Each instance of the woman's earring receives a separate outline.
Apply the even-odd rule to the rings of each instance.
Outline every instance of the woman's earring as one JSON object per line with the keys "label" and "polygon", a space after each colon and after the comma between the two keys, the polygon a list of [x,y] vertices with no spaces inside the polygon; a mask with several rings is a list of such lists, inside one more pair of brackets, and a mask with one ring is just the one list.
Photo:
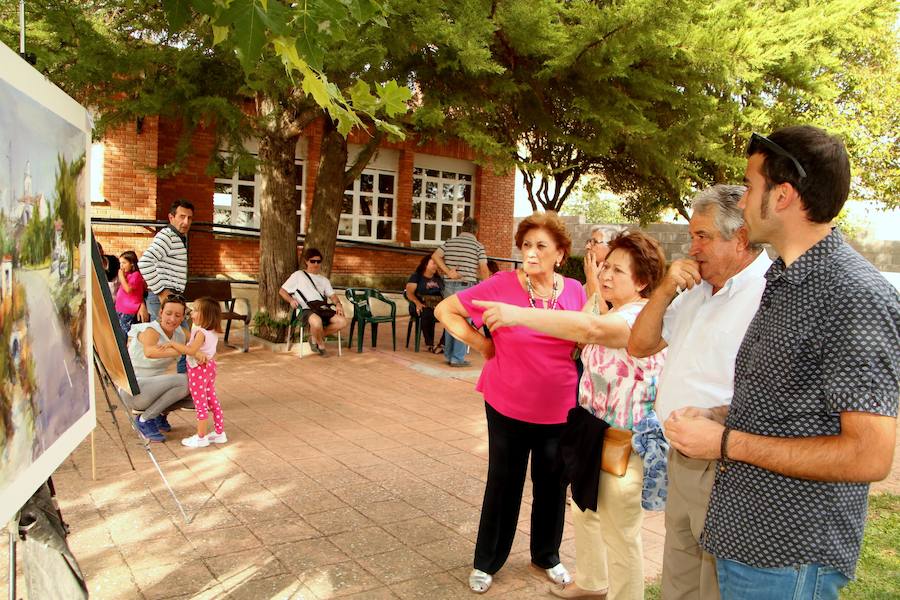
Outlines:
{"label": "woman's earring", "polygon": [[559,268],[561,264],[560,260],[559,262],[558,260],[555,264],[556,267]]}

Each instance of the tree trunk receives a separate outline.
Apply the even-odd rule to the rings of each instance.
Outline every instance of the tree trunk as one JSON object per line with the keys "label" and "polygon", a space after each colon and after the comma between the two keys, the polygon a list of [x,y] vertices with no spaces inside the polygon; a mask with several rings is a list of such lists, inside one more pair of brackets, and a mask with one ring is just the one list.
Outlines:
{"label": "tree trunk", "polygon": [[259,310],[262,314],[257,326],[257,336],[270,341],[280,341],[286,334],[286,327],[273,325],[271,321],[286,320],[290,315],[290,307],[279,296],[279,288],[297,268],[297,217],[298,201],[295,189],[295,150],[299,135],[285,135],[277,131],[268,131],[259,137],[260,183],[260,246],[258,300]]}
{"label": "tree trunk", "polygon": [[305,239],[305,248],[315,248],[321,251],[323,255],[322,272],[327,278],[331,273],[344,191],[346,186],[346,169],[348,157],[347,141],[336,129],[332,121],[326,117],[321,148],[321,158],[318,171],[309,227]]}

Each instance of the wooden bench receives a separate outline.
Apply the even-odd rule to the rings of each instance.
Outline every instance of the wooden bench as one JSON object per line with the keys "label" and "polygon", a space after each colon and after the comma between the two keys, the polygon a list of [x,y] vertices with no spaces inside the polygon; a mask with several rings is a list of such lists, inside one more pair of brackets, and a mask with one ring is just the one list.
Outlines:
{"label": "wooden bench", "polygon": [[[227,322],[225,330],[224,344],[234,347],[228,343],[228,339],[232,320],[242,321],[244,325],[244,333],[243,352],[248,352],[249,348],[251,310],[249,301],[245,298],[234,298],[231,289],[231,284],[228,280],[212,279],[193,279],[188,281],[184,293],[184,297],[188,302],[192,302],[202,297],[210,297],[224,304],[224,309],[222,315],[222,320]],[[235,311],[235,306],[238,299],[244,303],[245,310],[244,314]]]}

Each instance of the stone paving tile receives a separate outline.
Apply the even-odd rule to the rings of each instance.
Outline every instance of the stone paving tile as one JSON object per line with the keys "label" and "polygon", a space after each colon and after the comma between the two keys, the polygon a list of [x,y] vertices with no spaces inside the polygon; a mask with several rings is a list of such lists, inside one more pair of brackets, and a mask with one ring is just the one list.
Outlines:
{"label": "stone paving tile", "polygon": [[424,576],[442,572],[444,569],[408,547],[372,556],[357,558],[358,562],[382,582],[386,584],[393,584]]}
{"label": "stone paving tile", "polygon": [[356,558],[383,553],[398,549],[404,544],[381,527],[366,527],[331,536],[327,538],[337,547],[343,551],[349,556]]}
{"label": "stone paving tile", "polygon": [[389,524],[423,515],[423,512],[402,500],[389,500],[385,501],[361,504],[356,507],[362,514],[376,523],[381,524]]}
{"label": "stone paving tile", "polygon": [[330,535],[374,524],[362,514],[350,507],[345,507],[327,511],[315,513],[306,516],[305,519],[314,527],[324,535]]}
{"label": "stone paving tile", "polygon": [[219,581],[226,581],[232,578],[250,576],[263,579],[274,576],[288,574],[288,570],[275,556],[271,550],[262,547],[240,551],[204,559],[205,564]]}
{"label": "stone paving tile", "polygon": [[181,595],[197,593],[216,583],[214,577],[206,565],[200,559],[175,565],[160,565],[153,567],[141,569],[131,569],[135,580],[143,596],[149,600],[165,599]]}
{"label": "stone paving tile", "polygon": [[348,561],[311,568],[299,574],[300,579],[312,592],[315,598],[325,599],[350,595],[358,595],[368,590],[382,587],[381,583],[360,565],[352,561]]}

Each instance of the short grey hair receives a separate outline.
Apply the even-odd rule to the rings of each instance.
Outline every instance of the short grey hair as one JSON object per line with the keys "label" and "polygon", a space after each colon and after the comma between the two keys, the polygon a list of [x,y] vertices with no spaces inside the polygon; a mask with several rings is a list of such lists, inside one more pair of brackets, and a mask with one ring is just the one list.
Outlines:
{"label": "short grey hair", "polygon": [[[727,240],[731,240],[740,228],[745,225],[742,210],[737,206],[746,190],[745,186],[737,185],[716,184],[699,192],[692,201],[692,208],[695,213],[708,214],[710,210],[714,211],[714,223],[720,235]],[[762,249],[758,244],[750,244],[749,249],[754,252]]]}
{"label": "short grey hair", "polygon": [[605,227],[602,225],[593,225],[590,230],[590,237],[593,237],[594,233],[598,232],[599,230],[604,236],[604,240],[606,237]]}

